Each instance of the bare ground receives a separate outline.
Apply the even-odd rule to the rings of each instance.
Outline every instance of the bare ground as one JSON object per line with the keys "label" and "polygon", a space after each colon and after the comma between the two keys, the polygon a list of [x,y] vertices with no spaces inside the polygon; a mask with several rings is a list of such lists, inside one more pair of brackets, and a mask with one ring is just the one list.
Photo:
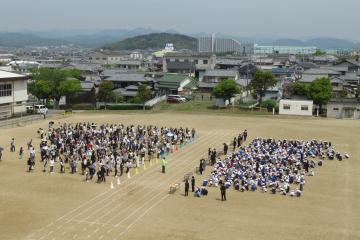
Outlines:
{"label": "bare ground", "polygon": [[[159,114],[104,114],[82,113],[58,121],[74,122],[85,121],[101,123],[148,124],[160,126],[183,126],[196,128],[201,137],[169,158],[169,164],[165,175],[160,173],[160,165],[154,160],[144,169],[132,173],[131,178],[121,177],[121,184],[117,186],[115,178],[109,177],[106,184],[84,183],[81,175],[41,173],[41,163],[37,162],[35,173],[26,173],[26,161],[18,160],[18,150],[20,145],[25,147],[28,140],[33,137],[36,147],[38,142],[36,131],[39,127],[46,128],[48,120],[27,126],[10,129],[0,129],[0,145],[6,148],[0,167],[0,239],[151,239],[327,239],[360,239],[360,146],[359,141],[360,121],[330,119],[228,116],[200,114],[163,113]],[[316,169],[316,176],[307,179],[303,198],[293,198],[256,192],[241,193],[229,189],[227,202],[219,202],[219,189],[210,188],[207,198],[183,197],[183,187],[173,195],[168,194],[169,186],[173,183],[180,182],[186,172],[193,171],[198,164],[199,159],[207,154],[207,147],[220,147],[224,141],[229,141],[246,127],[250,140],[254,137],[270,137],[280,139],[330,139],[338,150],[349,153],[351,158],[342,162],[328,160],[323,167]],[[8,152],[11,137],[16,137],[17,153]],[[112,180],[116,188],[111,190],[109,185]],[[202,176],[195,176],[198,183],[202,181]],[[208,167],[205,176],[210,172]]]}

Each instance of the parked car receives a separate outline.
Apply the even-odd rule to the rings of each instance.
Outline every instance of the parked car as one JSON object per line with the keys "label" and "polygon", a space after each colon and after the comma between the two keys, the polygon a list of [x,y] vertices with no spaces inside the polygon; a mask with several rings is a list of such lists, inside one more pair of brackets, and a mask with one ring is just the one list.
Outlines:
{"label": "parked car", "polygon": [[186,98],[183,97],[179,95],[168,95],[167,98],[167,102],[170,103],[183,103],[187,101]]}
{"label": "parked car", "polygon": [[34,110],[33,106],[26,106],[26,112],[30,114],[34,112],[34,111],[33,108]]}
{"label": "parked car", "polygon": [[182,97],[187,101],[188,101],[192,100],[192,96],[188,96],[180,95]]}
{"label": "parked car", "polygon": [[45,105],[36,105],[32,106],[28,106],[26,107],[27,113],[42,114],[47,114],[48,112],[48,107],[47,109]]}

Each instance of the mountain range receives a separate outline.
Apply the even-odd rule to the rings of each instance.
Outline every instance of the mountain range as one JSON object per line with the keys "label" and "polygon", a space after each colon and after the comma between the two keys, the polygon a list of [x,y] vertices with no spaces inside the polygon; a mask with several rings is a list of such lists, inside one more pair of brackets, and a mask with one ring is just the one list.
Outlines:
{"label": "mountain range", "polygon": [[[35,31],[27,31],[29,30],[14,32],[0,32],[0,47],[14,47],[37,46],[42,46],[65,45],[72,44],[87,48],[97,48],[117,42],[132,37],[154,33],[167,33],[182,34],[174,30],[170,29],[170,30],[163,31],[147,28],[138,28],[129,30],[123,29],[95,30],[84,30],[80,29],[76,30],[61,30]],[[233,36],[219,33],[216,37],[230,37],[240,41],[241,42],[254,42],[262,45],[299,46],[314,46],[323,49],[345,49],[360,48],[360,43],[342,39],[327,37],[304,39],[279,38],[257,37],[245,37]],[[200,33],[184,33],[190,37],[209,36],[211,35],[208,33],[198,32]]]}

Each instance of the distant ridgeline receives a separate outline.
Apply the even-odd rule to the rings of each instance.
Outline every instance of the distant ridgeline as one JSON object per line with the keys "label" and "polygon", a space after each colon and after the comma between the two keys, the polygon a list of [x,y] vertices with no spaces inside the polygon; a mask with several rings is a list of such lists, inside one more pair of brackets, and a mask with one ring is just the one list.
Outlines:
{"label": "distant ridgeline", "polygon": [[197,46],[197,39],[189,36],[179,34],[163,33],[155,33],[151,34],[143,35],[125,39],[108,45],[104,46],[105,49],[114,50],[138,50],[159,49],[163,49],[167,43],[172,43],[177,50],[182,49],[196,50]]}

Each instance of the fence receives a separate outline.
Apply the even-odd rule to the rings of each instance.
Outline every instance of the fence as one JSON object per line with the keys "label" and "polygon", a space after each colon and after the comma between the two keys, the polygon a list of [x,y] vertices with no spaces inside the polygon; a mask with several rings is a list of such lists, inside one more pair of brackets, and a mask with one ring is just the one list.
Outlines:
{"label": "fence", "polygon": [[152,99],[151,99],[143,104],[122,103],[111,103],[97,102],[96,104],[96,108],[99,109],[106,109],[104,108],[111,110],[135,110],[148,109],[152,109],[153,107],[161,102],[166,100],[166,95],[164,95],[162,96],[156,97]]}
{"label": "fence", "polygon": [[33,123],[43,119],[43,115],[29,115],[31,116],[27,116],[15,118],[3,120],[0,121],[0,128],[11,128],[25,125]]}

